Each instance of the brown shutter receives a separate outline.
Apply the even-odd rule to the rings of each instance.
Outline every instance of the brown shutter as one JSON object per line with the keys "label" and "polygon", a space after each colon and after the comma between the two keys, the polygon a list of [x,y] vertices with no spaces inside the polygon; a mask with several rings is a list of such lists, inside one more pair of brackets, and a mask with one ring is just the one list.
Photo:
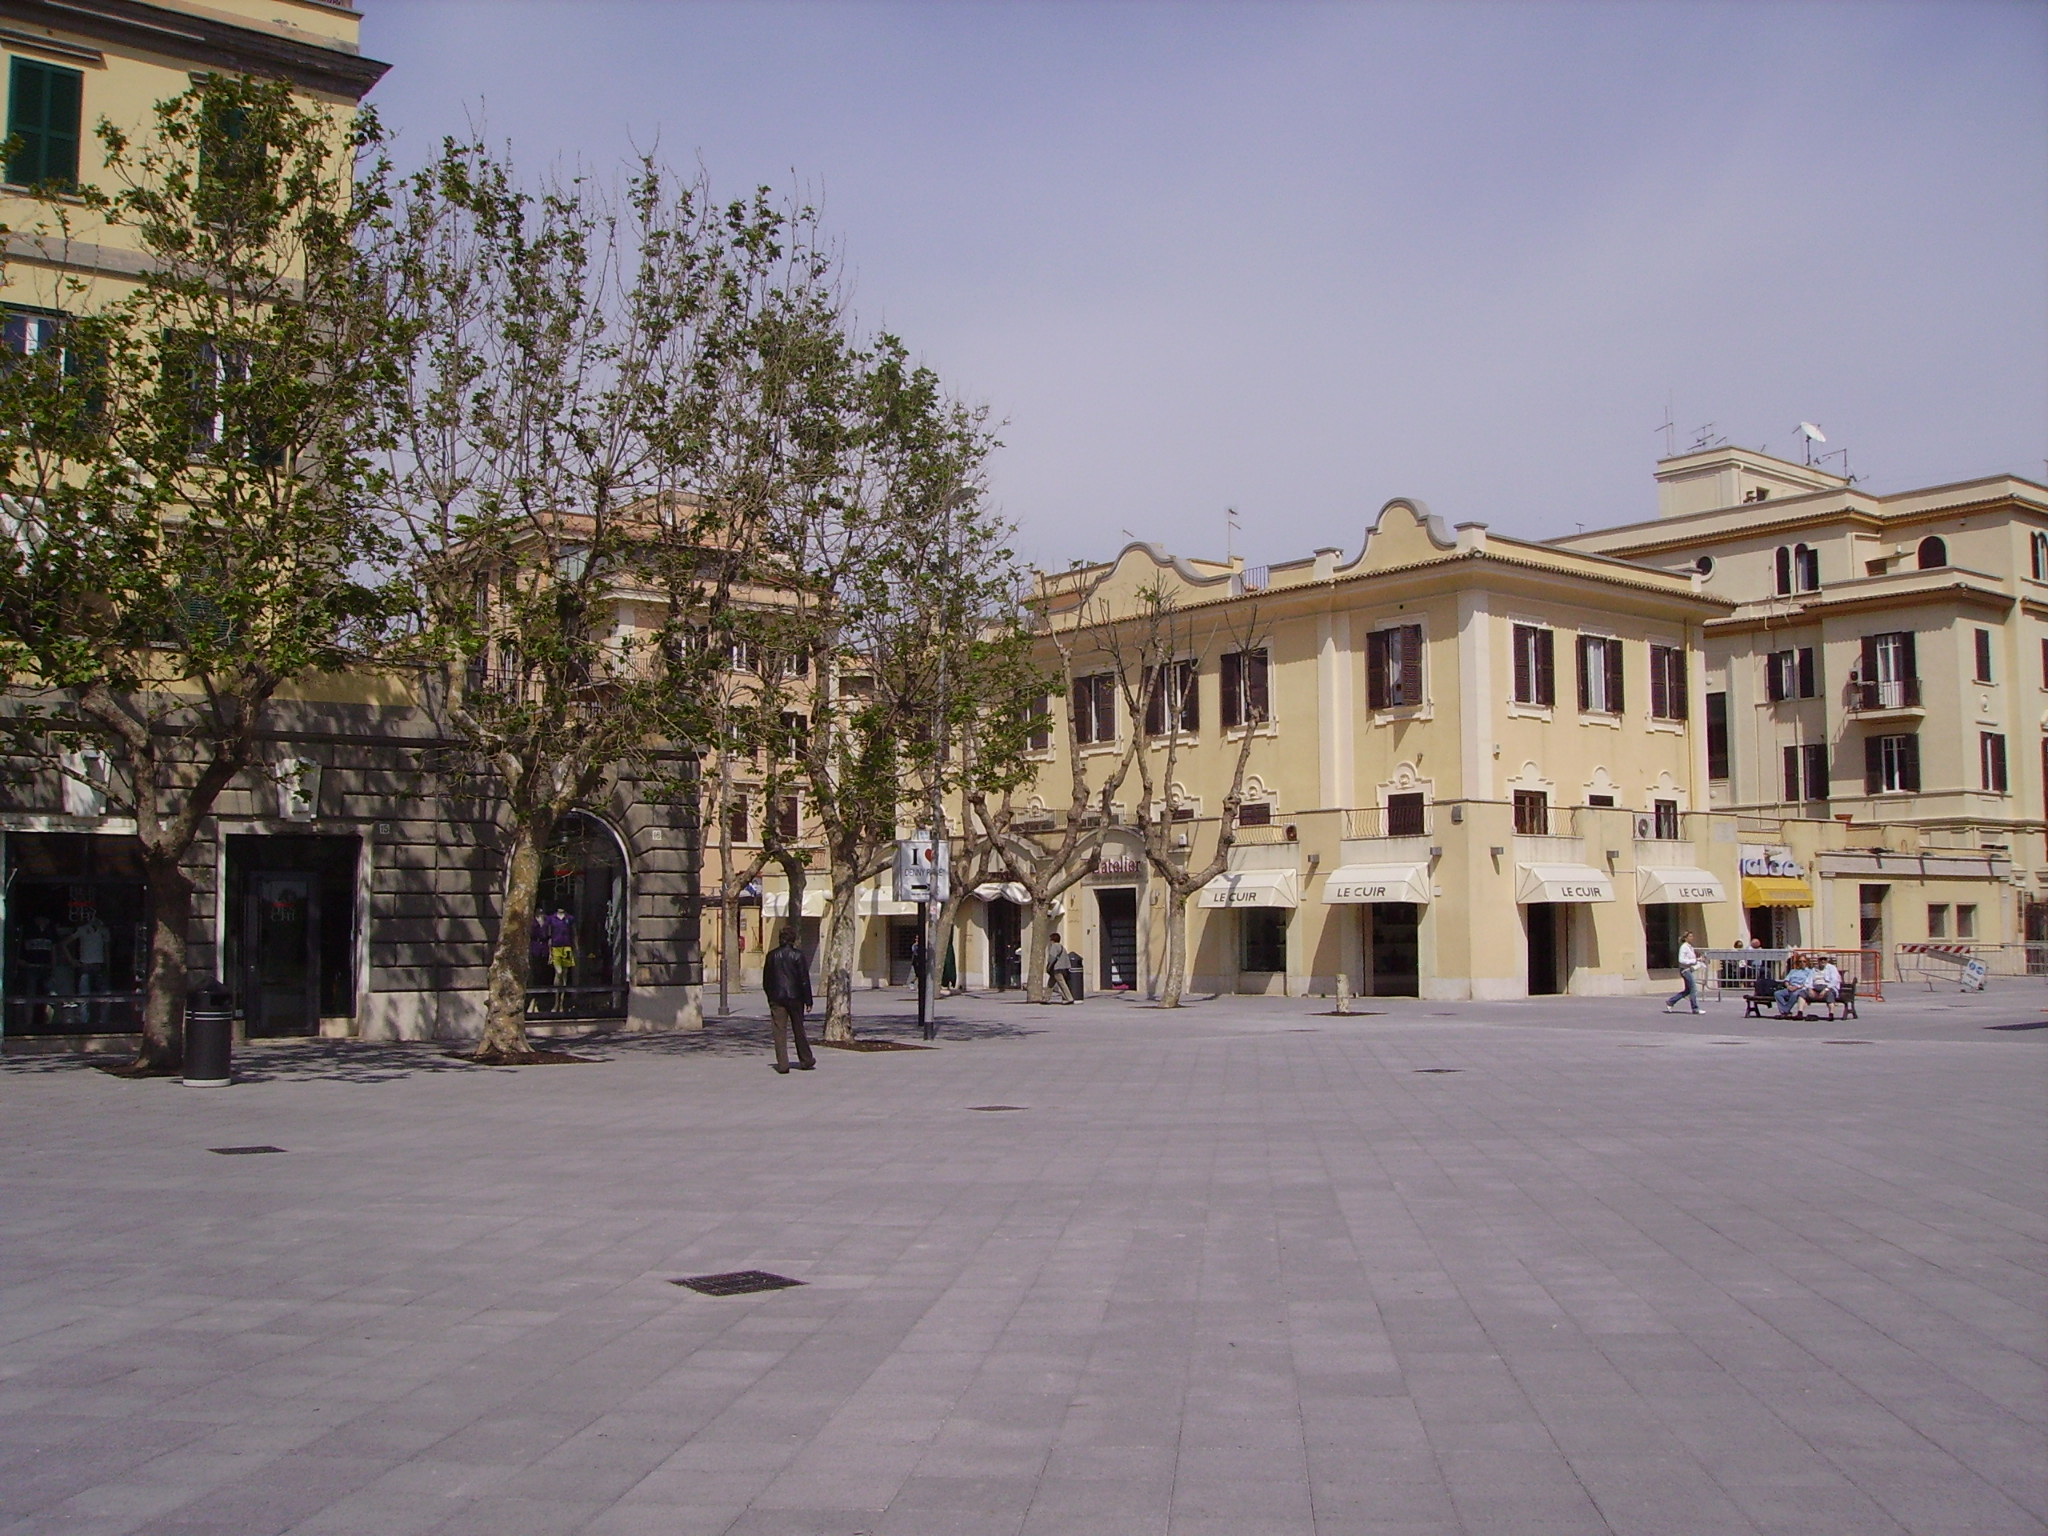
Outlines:
{"label": "brown shutter", "polygon": [[1368,705],[1373,710],[1385,709],[1389,703],[1389,653],[1390,631],[1376,629],[1368,637]]}
{"label": "brown shutter", "polygon": [[1235,728],[1243,724],[1242,670],[1243,653],[1225,653],[1221,659],[1221,723],[1226,728]]}
{"label": "brown shutter", "polygon": [[1534,650],[1533,629],[1517,625],[1512,629],[1512,644],[1514,679],[1514,697],[1518,702],[1531,703],[1536,702],[1533,656]]}
{"label": "brown shutter", "polygon": [[1900,738],[1902,750],[1901,775],[1903,789],[1917,793],[1920,789],[1920,766],[1917,733],[1906,735]]}
{"label": "brown shutter", "polygon": [[1268,662],[1268,653],[1264,648],[1245,653],[1246,712],[1249,722],[1262,722],[1270,718]]}
{"label": "brown shutter", "polygon": [[1145,669],[1144,728],[1148,736],[1156,737],[1166,734],[1166,667],[1156,666]]}
{"label": "brown shutter", "polygon": [[1579,635],[1576,642],[1578,690],[1578,702],[1580,710],[1585,711],[1592,709],[1591,690],[1592,648],[1594,643],[1592,637]]}
{"label": "brown shutter", "polygon": [[1087,744],[1093,741],[1092,679],[1075,679],[1072,688],[1072,727],[1075,744]]}
{"label": "brown shutter", "polygon": [[1180,697],[1179,701],[1182,730],[1192,733],[1199,729],[1200,721],[1198,673],[1194,661],[1184,661],[1178,664]]}
{"label": "brown shutter", "polygon": [[1669,685],[1671,693],[1669,718],[1677,720],[1689,720],[1689,671],[1686,651],[1682,648],[1672,648],[1667,651],[1670,680]]}
{"label": "brown shutter", "polygon": [[1800,774],[1801,748],[1787,745],[1783,750],[1784,801],[1795,802],[1800,801]]}
{"label": "brown shutter", "polygon": [[1618,639],[1609,639],[1604,646],[1606,673],[1607,695],[1606,703],[1609,710],[1618,714],[1624,712],[1623,657],[1623,645]]}
{"label": "brown shutter", "polygon": [[[1877,648],[1877,635],[1867,635],[1862,638],[1859,676],[1862,683],[1866,685],[1874,685],[1878,679]],[[1874,696],[1874,689],[1867,689],[1867,696]]]}
{"label": "brown shutter", "polygon": [[1537,669],[1538,703],[1545,706],[1555,705],[1554,658],[1554,631],[1545,628],[1537,630]]}
{"label": "brown shutter", "polygon": [[1880,737],[1873,735],[1865,737],[1866,794],[1875,795],[1882,791],[1882,749]]}
{"label": "brown shutter", "polygon": [[1401,703],[1417,706],[1423,702],[1422,683],[1422,629],[1420,625],[1410,625],[1402,629]]}
{"label": "brown shutter", "polygon": [[1918,679],[1916,649],[1916,637],[1914,632],[1908,631],[1900,635],[1903,676],[1908,679]]}

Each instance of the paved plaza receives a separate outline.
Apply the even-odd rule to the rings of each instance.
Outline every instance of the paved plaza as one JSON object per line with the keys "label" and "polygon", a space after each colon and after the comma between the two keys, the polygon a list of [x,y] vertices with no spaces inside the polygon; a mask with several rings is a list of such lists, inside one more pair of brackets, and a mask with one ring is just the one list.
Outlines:
{"label": "paved plaza", "polygon": [[[0,1063],[0,1532],[7,1536],[413,1536],[1449,1536],[2026,1533],[2048,1529],[2043,1425],[2048,986],[2006,981],[1984,996],[1906,991],[1836,1026],[1659,1014],[1656,1001],[1567,999],[1496,1005],[1366,1001],[1374,1016],[1330,1017],[1326,1000],[1212,1000],[1173,1014],[1120,998],[1038,1009],[1004,997],[949,1000],[936,1050],[821,1055],[813,1074],[772,1074],[759,1016],[717,1022],[703,1034],[591,1039],[588,1064],[485,1070],[421,1048],[309,1042],[253,1049],[230,1090],[117,1079],[68,1059]],[[761,1294],[703,1296],[672,1280],[756,1268],[804,1282]],[[901,993],[862,996],[865,1033],[911,1041]]]}

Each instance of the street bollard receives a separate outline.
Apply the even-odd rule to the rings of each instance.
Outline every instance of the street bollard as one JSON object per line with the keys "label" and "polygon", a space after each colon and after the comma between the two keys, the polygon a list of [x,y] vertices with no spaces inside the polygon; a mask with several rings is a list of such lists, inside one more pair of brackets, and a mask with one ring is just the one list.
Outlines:
{"label": "street bollard", "polygon": [[188,997],[185,1020],[183,1085],[190,1086],[228,1086],[232,1081],[232,1045],[233,1011],[231,995],[225,987],[213,983],[195,988]]}
{"label": "street bollard", "polygon": [[1336,980],[1335,1007],[1334,1012],[1339,1015],[1350,1015],[1351,1009],[1352,993],[1348,973],[1338,973]]}

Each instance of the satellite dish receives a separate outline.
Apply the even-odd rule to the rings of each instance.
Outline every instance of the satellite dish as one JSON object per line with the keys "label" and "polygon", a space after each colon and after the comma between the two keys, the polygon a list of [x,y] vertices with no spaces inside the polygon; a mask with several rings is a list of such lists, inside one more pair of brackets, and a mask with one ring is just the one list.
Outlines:
{"label": "satellite dish", "polygon": [[1828,441],[1819,427],[1809,422],[1801,421],[1796,429],[1808,439],[1817,442],[1823,442]]}

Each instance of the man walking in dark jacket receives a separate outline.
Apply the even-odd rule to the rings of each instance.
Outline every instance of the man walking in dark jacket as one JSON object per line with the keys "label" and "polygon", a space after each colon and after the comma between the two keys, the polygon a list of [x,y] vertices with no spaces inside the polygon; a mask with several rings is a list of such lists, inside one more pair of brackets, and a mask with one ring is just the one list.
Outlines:
{"label": "man walking in dark jacket", "polygon": [[778,946],[768,955],[763,971],[763,988],[770,1006],[777,1073],[789,1073],[788,1049],[793,1030],[799,1070],[813,1070],[816,1062],[804,1027],[804,1015],[813,1000],[806,959],[798,944],[797,931],[793,925],[784,925],[780,931]]}

